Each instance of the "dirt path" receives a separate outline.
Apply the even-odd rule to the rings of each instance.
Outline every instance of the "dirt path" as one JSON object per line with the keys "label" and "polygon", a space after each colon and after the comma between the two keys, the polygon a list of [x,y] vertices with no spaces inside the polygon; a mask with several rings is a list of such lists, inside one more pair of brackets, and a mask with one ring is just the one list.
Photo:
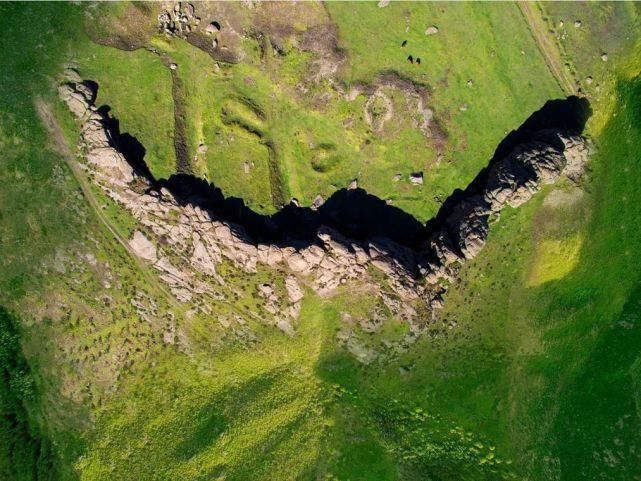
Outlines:
{"label": "dirt path", "polygon": [[82,169],[76,159],[53,113],[50,105],[38,97],[35,101],[35,107],[43,125],[50,135],[57,152],[61,154],[77,181],[85,197],[99,220],[103,225],[132,258],[142,274],[149,283],[165,295],[168,301],[175,307],[180,307],[178,303],[168,290],[158,282],[154,276],[149,272],[149,267],[141,261],[129,245],[127,241],[117,230],[103,212],[100,203],[91,189],[88,181]]}
{"label": "dirt path", "polygon": [[561,89],[568,95],[576,95],[576,89],[574,80],[561,63],[554,41],[549,36],[546,26],[535,10],[535,2],[520,1],[517,4],[526,22],[538,48],[542,55],[550,71],[557,81]]}
{"label": "dirt path", "polygon": [[185,105],[184,85],[175,70],[171,70],[172,84],[172,95],[174,106],[174,144],[176,160],[176,173],[194,175],[194,168],[189,150],[187,135],[187,113]]}
{"label": "dirt path", "polygon": [[[50,135],[56,150],[64,159],[78,183],[89,204],[102,224],[131,257],[147,282],[165,296],[172,307],[183,311],[186,307],[180,304],[166,287],[156,278],[148,265],[144,264],[129,245],[128,241],[119,233],[117,229],[105,215],[98,200],[92,190],[89,182],[67,141],[57,120],[54,115],[50,105],[41,98],[36,98],[35,107],[43,125]],[[262,320],[250,311],[246,311],[225,300],[218,300],[211,297],[210,301],[226,305],[239,315],[253,318],[258,321]]]}

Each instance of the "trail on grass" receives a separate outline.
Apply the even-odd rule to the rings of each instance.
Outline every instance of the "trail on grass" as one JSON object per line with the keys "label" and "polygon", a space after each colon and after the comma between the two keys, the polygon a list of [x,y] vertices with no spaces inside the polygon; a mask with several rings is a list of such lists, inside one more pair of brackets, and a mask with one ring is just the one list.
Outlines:
{"label": "trail on grass", "polygon": [[[80,165],[77,161],[60,126],[53,113],[50,105],[41,98],[36,98],[35,103],[36,110],[45,128],[50,135],[57,152],[61,154],[73,174],[90,206],[95,213],[97,218],[132,258],[147,282],[165,296],[166,300],[175,308],[184,309],[175,298],[156,278],[150,271],[148,266],[139,258],[130,246],[127,240],[118,231],[103,212],[100,203],[91,189],[90,185]],[[240,315],[257,319],[259,318],[250,311],[246,311],[225,300],[215,299],[219,304],[223,304]]]}
{"label": "trail on grass", "polygon": [[548,68],[557,81],[561,89],[567,94],[576,94],[575,82],[570,75],[559,62],[556,48],[545,29],[545,25],[541,24],[541,20],[537,18],[537,15],[533,8],[534,3],[526,2],[518,2],[518,6],[537,46],[543,57]]}
{"label": "trail on grass", "polygon": [[149,273],[147,268],[138,257],[128,243],[117,230],[105,215],[98,200],[92,191],[89,184],[68,143],[62,132],[62,130],[53,113],[50,105],[41,98],[35,98],[35,105],[37,113],[40,118],[43,125],[50,135],[55,147],[56,151],[61,154],[78,183],[84,196],[99,220],[104,226],[133,259],[140,271],[145,277],[147,281],[165,295],[167,300],[174,306],[178,306],[177,302],[167,289],[159,283]]}

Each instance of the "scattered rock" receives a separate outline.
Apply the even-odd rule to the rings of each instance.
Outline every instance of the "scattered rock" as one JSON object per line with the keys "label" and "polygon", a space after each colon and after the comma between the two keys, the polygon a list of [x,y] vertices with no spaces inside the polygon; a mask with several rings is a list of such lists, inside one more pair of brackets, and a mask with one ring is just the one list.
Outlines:
{"label": "scattered rock", "polygon": [[[396,315],[409,318],[417,314],[412,304],[420,299],[429,310],[443,305],[438,301],[448,282],[455,280],[462,263],[477,256],[487,240],[490,216],[496,216],[506,205],[517,207],[531,198],[543,185],[553,183],[562,173],[573,179],[585,168],[589,147],[585,138],[561,131],[542,131],[531,135],[531,140],[517,146],[503,158],[497,160],[488,168],[485,183],[477,193],[460,199],[421,248],[413,250],[383,238],[358,241],[325,226],[318,228],[315,241],[303,246],[258,244],[241,226],[226,221],[187,198],[180,198],[164,187],[159,190],[145,177],[136,173],[116,148],[118,131],[112,131],[110,119],[92,103],[96,92],[87,92],[69,76],[59,90],[60,97],[81,122],[81,144],[88,171],[107,195],[130,213],[154,238],[163,240],[154,244],[137,229],[130,245],[135,254],[151,263],[179,301],[186,302],[198,296],[214,296],[212,287],[202,280],[202,274],[210,275],[224,283],[215,273],[215,265],[225,259],[249,273],[256,272],[258,263],[273,266],[280,264],[305,279],[311,289],[321,296],[330,295],[341,285],[355,279],[367,279],[369,267],[379,269],[389,287],[381,297],[386,306]],[[302,291],[295,276],[287,275],[285,286],[290,305],[276,304],[278,297],[272,284],[262,284],[257,287],[261,296],[265,298],[263,314],[271,325],[275,325],[291,335],[295,332],[292,324],[279,318],[285,315],[294,320],[299,314]],[[366,363],[377,355],[351,337],[344,341],[346,346]],[[415,185],[423,184],[423,173],[411,173],[410,182]],[[358,189],[357,178],[347,188]],[[419,273],[426,279],[426,283],[418,281]],[[245,161],[245,171],[249,171],[250,163]]]}
{"label": "scattered rock", "polygon": [[205,32],[210,35],[214,34],[220,31],[221,29],[220,23],[216,22],[218,21],[213,21],[206,26]]}
{"label": "scattered rock", "polygon": [[303,298],[304,294],[298,283],[296,277],[289,275],[285,281],[285,286],[288,294],[289,300],[293,303],[297,303]]}
{"label": "scattered rock", "polygon": [[397,182],[401,180],[402,176],[400,173],[398,173],[394,175],[392,179],[395,182]]}
{"label": "scattered rock", "polygon": [[353,179],[348,186],[347,190],[354,190],[358,188],[358,181],[357,179]]}
{"label": "scattered rock", "polygon": [[600,57],[603,62],[607,62],[608,60],[608,54],[606,53],[602,53]]}
{"label": "scattered rock", "polygon": [[169,68],[172,70],[176,70],[178,66],[177,65],[176,63],[170,63]]}
{"label": "scattered rock", "polygon": [[593,77],[591,76],[587,76],[585,80],[585,81],[587,85],[591,85],[593,82]]}
{"label": "scattered rock", "polygon": [[313,210],[317,210],[319,208],[323,205],[325,201],[323,197],[319,194],[314,198],[314,199],[311,205],[311,209]]}
{"label": "scattered rock", "polygon": [[423,172],[414,172],[416,173],[411,173],[409,177],[410,182],[414,185],[423,185]]}
{"label": "scattered rock", "polygon": [[473,86],[473,81],[474,80],[470,79],[466,82],[466,86],[470,88]]}
{"label": "scattered rock", "polygon": [[155,245],[140,231],[136,230],[134,233],[133,238],[129,241],[129,245],[136,255],[147,262],[154,263],[157,261],[157,253]]}
{"label": "scattered rock", "polygon": [[468,105],[469,104],[465,103],[463,104],[459,107],[459,111],[464,112],[468,110]]}
{"label": "scattered rock", "polygon": [[208,147],[206,144],[202,143],[198,145],[197,150],[197,151],[199,154],[203,154],[207,152],[208,151]]}
{"label": "scattered rock", "polygon": [[251,166],[249,162],[245,161],[243,164],[243,170],[245,174],[249,174],[251,169]]}
{"label": "scattered rock", "polygon": [[381,8],[387,7],[390,3],[390,0],[380,0],[378,3],[378,7]]}
{"label": "scattered rock", "polygon": [[271,284],[264,283],[258,285],[258,289],[260,293],[262,296],[267,298],[271,296],[274,292],[274,290]]}
{"label": "scattered rock", "polygon": [[582,24],[581,20],[576,20],[574,23],[574,27],[576,28],[580,28],[582,25]]}
{"label": "scattered rock", "polygon": [[429,26],[425,31],[425,35],[429,36],[437,34],[439,31],[438,27],[434,26]]}
{"label": "scattered rock", "polygon": [[295,331],[293,327],[289,321],[283,320],[282,319],[277,322],[277,326],[282,332],[291,337],[295,336]]}

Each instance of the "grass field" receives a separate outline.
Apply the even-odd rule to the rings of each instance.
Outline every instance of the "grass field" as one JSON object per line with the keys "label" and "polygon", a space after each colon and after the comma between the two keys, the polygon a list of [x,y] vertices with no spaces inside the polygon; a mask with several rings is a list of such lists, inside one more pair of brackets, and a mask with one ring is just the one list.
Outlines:
{"label": "grass field", "polygon": [[[38,95],[55,104],[54,78],[68,61],[100,85],[99,102],[109,105],[121,128],[142,143],[149,167],[157,178],[175,173],[173,80],[166,61],[177,62],[188,147],[194,171],[260,212],[272,212],[292,196],[307,204],[319,193],[327,197],[357,177],[361,186],[425,221],[454,188],[464,186],[486,164],[498,142],[544,102],[561,94],[514,4],[394,3],[386,6],[330,2],[326,10],[338,29],[338,45],[348,57],[337,73],[342,88],[375,81],[382,72],[429,86],[429,106],[448,135],[439,166],[435,144],[416,129],[403,92],[383,87],[395,110],[394,118],[377,133],[364,121],[365,95],[349,101],[326,82],[315,83],[305,95],[298,90],[315,56],[285,44],[286,54],[265,58],[253,37],[241,40],[248,55],[241,64],[214,63],[208,55],[183,41],[152,37],[149,50],[125,51],[91,42],[83,31],[84,7],[67,4],[2,4],[0,12],[12,21],[0,34],[6,47],[0,91],[0,143],[5,153],[0,168],[0,303],[17,315],[1,312],[0,372],[3,377],[0,434],[25,450],[0,449],[0,472],[11,479],[100,480],[157,479],[248,480],[626,480],[641,479],[641,358],[638,353],[641,273],[634,258],[641,247],[639,165],[636,147],[641,140],[641,67],[629,51],[636,36],[636,6],[629,4],[544,4],[542,14],[557,35],[560,18],[568,35],[557,42],[575,77],[594,76],[589,92],[595,114],[588,127],[598,148],[580,188],[566,181],[547,188],[529,204],[503,213],[481,255],[463,268],[461,279],[448,291],[446,306],[425,336],[397,357],[381,357],[366,365],[336,341],[340,332],[372,312],[371,295],[348,285],[328,300],[306,293],[297,337],[291,338],[247,315],[256,303],[253,284],[277,279],[283,273],[263,270],[250,277],[225,264],[218,267],[234,294],[199,311],[174,303],[104,227],[38,121],[32,100]],[[358,332],[359,343],[381,353],[384,340],[404,337],[408,326],[390,318],[379,333]],[[135,227],[132,220],[95,189],[105,217],[125,239]],[[68,142],[74,144],[78,127],[58,104],[56,111]],[[423,169],[426,184],[412,188],[405,175]],[[129,5],[116,5],[110,15],[127,13]],[[421,65],[407,63],[408,53],[421,57]],[[423,33],[432,24],[440,28],[436,36]],[[599,49],[609,50],[608,62],[601,61]]]}

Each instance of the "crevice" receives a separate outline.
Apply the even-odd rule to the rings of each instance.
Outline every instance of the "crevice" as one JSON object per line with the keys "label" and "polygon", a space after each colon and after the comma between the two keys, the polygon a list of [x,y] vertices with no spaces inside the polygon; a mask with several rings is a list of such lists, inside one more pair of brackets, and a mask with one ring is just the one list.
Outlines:
{"label": "crevice", "polygon": [[[576,133],[582,132],[590,112],[588,100],[573,96],[565,99],[548,101],[542,108],[533,114],[517,129],[511,132],[501,141],[489,163],[465,189],[456,189],[444,202],[436,215],[424,224],[408,213],[361,189],[341,189],[333,193],[318,210],[288,204],[272,215],[261,214],[246,206],[243,199],[235,197],[226,197],[220,189],[213,184],[188,172],[180,172],[165,179],[155,179],[144,161],[144,147],[130,134],[119,134],[119,120],[109,117],[113,136],[126,159],[138,173],[148,180],[153,189],[167,188],[181,205],[193,204],[210,211],[223,220],[242,226],[255,242],[289,244],[300,247],[314,242],[317,230],[322,226],[330,227],[347,238],[363,241],[374,238],[387,239],[408,248],[417,249],[444,226],[446,221],[463,201],[481,193],[486,184],[491,166],[508,155],[520,145],[530,142],[538,132],[546,130],[561,130]],[[275,204],[284,202],[284,194],[271,186]],[[102,111],[107,114],[110,108],[103,106]]]}
{"label": "crevice", "polygon": [[[83,83],[72,80],[59,88],[60,95],[77,117],[84,118],[82,138],[87,150],[87,162],[96,166],[104,187],[131,209],[140,212],[144,203],[152,212],[157,201],[179,206],[185,214],[181,227],[184,231],[206,229],[197,236],[207,235],[210,243],[226,246],[229,258],[255,263],[261,251],[262,261],[271,265],[272,259],[286,260],[292,270],[309,270],[311,261],[320,267],[319,250],[331,256],[319,269],[316,281],[319,292],[325,292],[364,271],[365,265],[372,264],[386,274],[401,298],[427,297],[433,309],[442,305],[442,294],[458,275],[459,268],[465,261],[476,257],[487,241],[490,219],[507,205],[517,207],[527,201],[546,184],[554,183],[560,175],[581,172],[589,152],[589,142],[580,135],[591,112],[588,101],[574,96],[548,102],[499,144],[490,162],[464,190],[458,189],[446,200],[436,216],[424,225],[411,215],[358,188],[340,189],[316,210],[291,203],[272,215],[261,215],[245,205],[242,199],[225,196],[216,186],[190,173],[179,173],[166,179],[154,179],[142,158],[145,149],[131,138],[120,139],[118,122],[108,117],[108,107],[96,112],[91,100],[96,96]],[[168,232],[169,226],[153,223],[158,232]],[[216,224],[217,234],[204,234],[211,224]],[[77,72],[67,72],[67,78],[77,78]],[[245,255],[254,251],[250,261]],[[270,257],[273,248],[277,253]]]}

